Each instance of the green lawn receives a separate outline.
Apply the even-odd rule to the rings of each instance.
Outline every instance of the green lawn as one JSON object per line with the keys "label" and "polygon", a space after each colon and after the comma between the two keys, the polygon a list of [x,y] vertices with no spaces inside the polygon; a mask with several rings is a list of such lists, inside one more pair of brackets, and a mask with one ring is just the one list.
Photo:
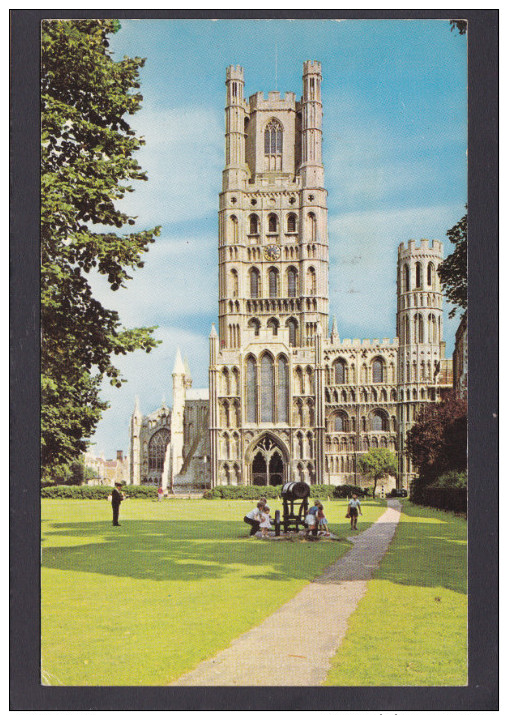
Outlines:
{"label": "green lawn", "polygon": [[367,592],[350,620],[347,634],[335,657],[325,685],[342,686],[463,686],[467,683],[467,522],[463,519],[441,511],[415,506],[404,500],[403,514],[394,539],[374,578],[369,582]]}
{"label": "green lawn", "polygon": [[[156,502],[132,499],[122,503],[120,516],[121,528],[111,527],[111,507],[107,501],[42,500],[42,666],[44,681],[56,685],[165,685],[230,643],[233,638],[251,628],[292,597],[327,566],[349,550],[349,542],[270,542],[246,538],[249,529],[241,520],[252,503],[198,500]],[[325,510],[333,532],[348,536],[345,502],[325,502]],[[365,529],[384,511],[379,503],[365,504],[359,527]]]}

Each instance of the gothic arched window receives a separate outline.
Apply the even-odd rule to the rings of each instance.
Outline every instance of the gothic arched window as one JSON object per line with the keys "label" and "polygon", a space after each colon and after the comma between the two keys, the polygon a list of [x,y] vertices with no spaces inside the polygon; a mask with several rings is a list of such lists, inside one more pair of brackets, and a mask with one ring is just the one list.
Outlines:
{"label": "gothic arched window", "polygon": [[259,217],[255,214],[251,214],[249,217],[249,224],[250,228],[249,230],[250,234],[254,234],[255,235],[259,233]]}
{"label": "gothic arched window", "polygon": [[248,422],[257,422],[257,368],[256,359],[252,356],[248,356],[246,363],[246,417]]}
{"label": "gothic arched window", "polygon": [[427,280],[428,286],[433,287],[434,285],[434,265],[432,262],[428,264],[427,269]]}
{"label": "gothic arched window", "polygon": [[404,284],[403,288],[406,292],[410,290],[410,270],[408,264],[404,264]]}
{"label": "gothic arched window", "polygon": [[273,335],[277,335],[278,334],[279,322],[276,318],[270,318],[267,322],[267,327],[272,329],[272,333]]}
{"label": "gothic arched window", "polygon": [[315,269],[312,265],[307,272],[307,284],[308,282],[307,288],[309,295],[316,295],[316,274]]}
{"label": "gothic arched window", "polygon": [[162,471],[164,464],[164,460],[167,446],[170,440],[170,431],[166,429],[160,429],[154,434],[150,440],[148,449],[149,469],[154,470]]}
{"label": "gothic arched window", "polygon": [[309,212],[307,215],[309,229],[309,233],[308,237],[311,242],[315,242],[317,237],[317,223],[316,216],[313,212]]}
{"label": "gothic arched window", "polygon": [[261,422],[275,422],[274,387],[274,362],[273,358],[270,354],[266,353],[261,357],[261,395],[260,393]]}
{"label": "gothic arched window", "polygon": [[232,215],[230,218],[231,223],[232,227],[231,232],[231,238],[232,242],[236,244],[238,241],[238,220],[236,216]]}
{"label": "gothic arched window", "polygon": [[376,358],[372,364],[372,381],[375,383],[380,383],[384,382],[384,363],[380,358]]}
{"label": "gothic arched window", "polygon": [[256,318],[251,318],[248,322],[247,327],[254,330],[255,337],[259,335],[260,327],[261,326],[260,321]]}
{"label": "gothic arched window", "polygon": [[335,384],[345,384],[345,360],[339,359],[334,363],[335,375]]}
{"label": "gothic arched window", "polygon": [[273,155],[282,154],[282,128],[279,122],[274,119],[272,119],[266,127],[264,136],[265,140],[265,155]]}
{"label": "gothic arched window", "polygon": [[297,219],[296,214],[292,213],[291,212],[288,216],[287,221],[287,232],[290,233],[296,232],[296,223]]}
{"label": "gothic arched window", "polygon": [[388,429],[387,419],[385,413],[380,410],[376,410],[371,417],[371,431],[387,431]]}
{"label": "gothic arched window", "polygon": [[250,272],[250,290],[251,298],[259,298],[259,273],[258,269],[254,268]]}
{"label": "gothic arched window", "polygon": [[286,325],[289,329],[289,345],[292,347],[296,347],[297,343],[297,322],[295,318],[290,318],[286,323]]}
{"label": "gothic arched window", "polygon": [[279,292],[279,277],[278,270],[273,267],[269,269],[269,297],[277,297]]}
{"label": "gothic arched window", "polygon": [[416,264],[416,288],[422,288],[422,269],[421,265],[418,261]]}
{"label": "gothic arched window", "polygon": [[278,219],[276,214],[272,213],[268,215],[268,232],[271,233],[276,233],[278,229]]}
{"label": "gothic arched window", "polygon": [[334,431],[339,432],[347,432],[347,422],[344,413],[338,413],[334,415],[333,420],[334,421],[333,426]]}
{"label": "gothic arched window", "polygon": [[297,272],[295,268],[291,267],[287,270],[288,293],[288,297],[296,297],[297,285]]}
{"label": "gothic arched window", "polygon": [[286,356],[280,355],[278,359],[278,389],[277,402],[278,422],[289,422],[289,366]]}
{"label": "gothic arched window", "polygon": [[232,269],[231,272],[231,295],[235,298],[238,294],[238,274],[236,270],[237,269]]}

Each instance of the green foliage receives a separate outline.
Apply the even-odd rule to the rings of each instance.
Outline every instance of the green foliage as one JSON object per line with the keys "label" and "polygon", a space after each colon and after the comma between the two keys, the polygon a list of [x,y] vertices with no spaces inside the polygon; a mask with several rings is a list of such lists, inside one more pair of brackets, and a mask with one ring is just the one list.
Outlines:
{"label": "green foliage", "polygon": [[[313,543],[248,539],[249,530],[243,521],[247,505],[244,501],[166,500],[160,502],[128,498],[119,509],[122,528],[113,529],[111,505],[106,501],[46,500],[42,500],[41,655],[43,672],[53,678],[54,684],[69,686],[165,686],[226,647],[241,634],[258,625],[352,548],[346,537],[351,533],[342,502],[328,502],[325,509],[331,531],[339,535],[340,541],[324,539]],[[360,533],[381,515],[379,506],[366,504],[359,522]],[[372,618],[364,627],[372,631]],[[68,644],[72,633],[72,649]]]}
{"label": "green foliage", "polygon": [[450,488],[467,488],[467,472],[458,472],[456,469],[445,473],[439,476],[432,485],[433,487]]}
{"label": "green foliage", "polygon": [[118,30],[118,20],[52,20],[41,23],[41,307],[42,473],[47,479],[55,465],[67,464],[82,453],[107,404],[98,397],[103,377],[119,388],[123,381],[111,358],[140,348],[148,352],[158,343],[152,336],[153,328],[126,329],[121,324],[117,312],[105,308],[93,296],[87,274],[96,272],[106,277],[113,291],[124,286],[130,277],[129,270],[143,267],[142,256],[160,229],[121,234],[115,231],[136,221],[117,208],[117,202],[132,189],[131,181],[147,179],[133,155],[144,142],[130,127],[124,116],[134,114],[141,106],[138,77],[145,60],[127,57],[115,63],[108,50],[108,35]]}
{"label": "green foliage", "polygon": [[413,486],[416,490],[435,481],[438,476],[453,470],[464,472],[467,468],[467,403],[453,394],[447,394],[441,403],[425,405],[417,415],[414,425],[407,433],[406,450],[419,473],[418,483]]}
{"label": "green foliage", "polygon": [[448,513],[411,504],[405,500],[399,524],[388,551],[367,585],[367,591],[349,620],[347,633],[332,661],[324,686],[467,686],[467,522]]}
{"label": "green foliage", "polygon": [[360,487],[352,485],[338,485],[334,487],[333,497],[337,499],[351,498],[353,493],[357,494],[360,496],[369,496],[369,489],[363,489]]}
{"label": "green foliage", "polygon": [[373,448],[359,458],[359,466],[363,474],[374,479],[374,484],[372,492],[373,496],[375,496],[377,481],[385,475],[389,475],[396,476],[398,468],[396,453],[384,448]]}
{"label": "green foliage", "polygon": [[204,492],[203,498],[208,499],[235,499],[254,500],[264,496],[268,499],[280,498],[281,492],[281,486],[237,485],[225,485],[223,486],[217,486]]}
{"label": "green foliage", "polygon": [[453,253],[448,256],[438,267],[438,272],[446,298],[454,305],[449,314],[450,319],[454,316],[458,309],[467,310],[467,212],[454,227],[447,231],[448,238],[455,247]]}
{"label": "green foliage", "polygon": [[467,20],[450,20],[450,31],[457,29],[459,33],[459,35],[465,35],[467,32]]}
{"label": "green foliage", "polygon": [[[41,497],[55,499],[107,499],[112,492],[113,487],[105,485],[83,485],[79,486],[67,485],[60,485],[56,486],[43,486],[41,489]],[[139,485],[127,485],[121,489],[128,498],[157,499],[157,487],[152,485],[151,486]]]}

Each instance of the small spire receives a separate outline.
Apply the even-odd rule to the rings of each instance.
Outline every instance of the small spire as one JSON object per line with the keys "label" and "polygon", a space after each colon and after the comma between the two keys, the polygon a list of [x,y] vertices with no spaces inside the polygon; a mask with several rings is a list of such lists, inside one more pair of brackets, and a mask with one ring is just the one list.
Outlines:
{"label": "small spire", "polygon": [[166,397],[164,392],[162,396],[162,401],[161,406],[164,408],[166,408]]}
{"label": "small spire", "polygon": [[186,354],[184,357],[184,364],[185,374],[187,378],[191,378],[190,368],[189,365],[188,360]]}
{"label": "small spire", "polygon": [[212,326],[211,331],[209,337],[212,338],[218,338],[218,335],[215,328],[215,323],[212,323]]}
{"label": "small spire", "polygon": [[185,368],[182,359],[181,353],[179,347],[177,349],[173,370],[173,374],[185,374]]}
{"label": "small spire", "polygon": [[134,413],[140,413],[140,407],[139,396],[137,395],[136,394],[135,399]]}
{"label": "small spire", "polygon": [[338,330],[336,317],[334,314],[333,318],[331,336],[331,338],[337,337],[338,339]]}

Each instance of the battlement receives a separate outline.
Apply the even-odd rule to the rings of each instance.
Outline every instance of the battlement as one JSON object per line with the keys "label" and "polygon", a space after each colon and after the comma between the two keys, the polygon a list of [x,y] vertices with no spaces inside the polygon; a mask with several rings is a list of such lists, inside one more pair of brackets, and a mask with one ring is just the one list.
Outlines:
{"label": "battlement", "polygon": [[420,243],[420,247],[416,247],[416,241],[412,239],[408,241],[407,249],[404,243],[399,243],[398,252],[399,259],[421,254],[425,254],[432,252],[441,258],[443,255],[443,243],[437,239],[431,240],[429,245],[429,239],[421,239]]}
{"label": "battlement", "polygon": [[227,67],[226,72],[227,81],[232,80],[237,80],[244,81],[244,68],[239,65],[231,65]]}
{"label": "battlement", "polygon": [[317,61],[308,60],[303,63],[303,75],[310,74],[321,74],[321,63]]}
{"label": "battlement", "polygon": [[[362,339],[356,338],[352,339],[348,338],[342,339],[333,343],[333,350],[344,348],[399,348],[399,339],[397,338],[389,339],[391,338],[375,339]],[[326,346],[328,350],[328,344]]]}
{"label": "battlement", "polygon": [[294,92],[286,92],[282,98],[279,91],[272,91],[268,92],[268,98],[265,100],[264,92],[260,91],[249,97],[249,101],[250,111],[263,110],[295,110],[296,106],[296,96]]}

